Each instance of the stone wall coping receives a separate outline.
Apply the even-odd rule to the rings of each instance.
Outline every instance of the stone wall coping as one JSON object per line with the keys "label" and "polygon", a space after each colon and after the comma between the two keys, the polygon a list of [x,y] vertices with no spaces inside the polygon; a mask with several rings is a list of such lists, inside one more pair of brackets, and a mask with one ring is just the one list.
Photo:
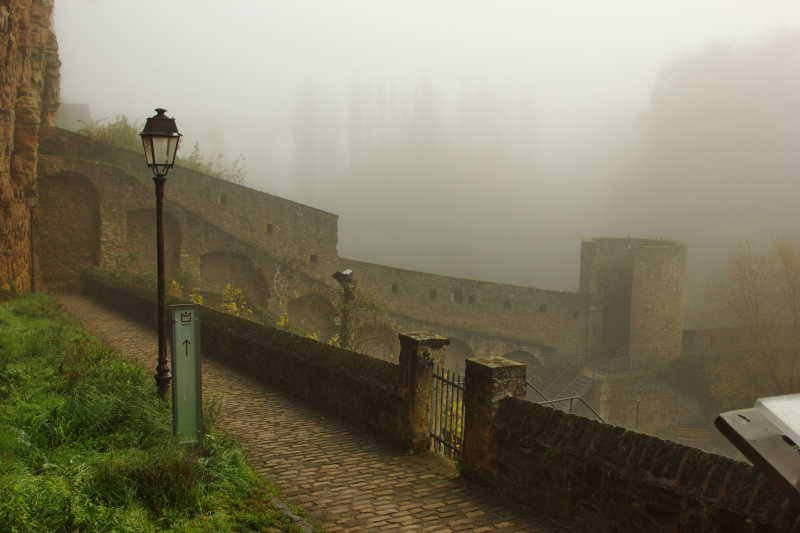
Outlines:
{"label": "stone wall coping", "polygon": [[557,501],[559,509],[552,514],[567,513],[595,526],[592,531],[655,531],[651,516],[648,529],[641,529],[642,510],[651,510],[661,521],[659,531],[684,531],[689,523],[695,532],[747,531],[765,533],[796,531],[800,523],[800,511],[760,471],[745,463],[620,427],[604,424],[536,404],[520,398],[508,397],[500,400],[490,433],[493,443],[480,469],[484,481],[519,503],[551,513],[550,505]]}
{"label": "stone wall coping", "polygon": [[[247,186],[220,179],[176,164],[175,168],[190,175],[195,174],[216,182],[223,186],[233,189],[244,189],[247,193],[262,196],[307,210],[338,218],[338,214],[327,211]],[[69,139],[79,139],[87,146],[101,147],[104,151],[112,151],[122,155],[126,159],[141,161],[141,166],[145,167],[143,156],[139,153],[124,149],[113,145],[97,142],[82,134],[56,127],[48,127],[44,133],[45,141],[53,140],[59,137]],[[59,154],[48,152],[50,145],[46,141],[41,145],[44,153],[59,156]]]}
{"label": "stone wall coping", "polygon": [[429,347],[436,349],[441,348],[450,344],[450,340],[445,337],[431,333],[425,332],[409,332],[397,334],[402,344],[403,343],[410,343],[414,345]]}
{"label": "stone wall coping", "polygon": [[587,296],[579,291],[555,290],[529,286],[510,284],[467,278],[463,278],[397,267],[389,265],[342,257],[340,256],[340,262],[345,266],[352,269],[357,273],[358,265],[389,270],[435,278],[459,283],[476,284],[494,289],[503,288],[543,293],[553,296],[558,296],[569,297],[577,299],[583,299]]}
{"label": "stone wall coping", "polygon": [[520,367],[526,367],[525,363],[518,362],[501,356],[491,356],[489,357],[475,357],[467,358],[467,363],[479,364],[491,368]]}

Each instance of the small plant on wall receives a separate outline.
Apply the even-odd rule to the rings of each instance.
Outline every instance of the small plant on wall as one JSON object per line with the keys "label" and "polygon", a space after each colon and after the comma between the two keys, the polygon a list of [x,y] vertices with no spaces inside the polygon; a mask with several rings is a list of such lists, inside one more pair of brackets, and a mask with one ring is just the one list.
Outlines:
{"label": "small plant on wall", "polygon": [[197,288],[188,289],[191,283],[191,277],[186,275],[179,274],[178,277],[186,282],[185,284],[177,280],[171,280],[167,289],[167,294],[174,297],[188,299],[194,303],[200,305],[204,305],[204,299],[203,295],[199,293]]}
{"label": "small plant on wall", "polygon": [[223,301],[220,307],[222,311],[235,316],[249,319],[253,319],[253,309],[247,301],[242,289],[234,286],[230,283],[226,283],[223,293]]}

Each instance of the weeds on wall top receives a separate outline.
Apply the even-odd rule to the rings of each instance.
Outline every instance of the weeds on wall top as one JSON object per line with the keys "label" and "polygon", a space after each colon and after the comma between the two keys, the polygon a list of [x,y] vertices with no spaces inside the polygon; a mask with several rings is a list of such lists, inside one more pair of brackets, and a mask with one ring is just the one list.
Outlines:
{"label": "weeds on wall top", "polygon": [[[81,121],[84,126],[79,132],[98,142],[137,152],[142,150],[141,140],[139,134],[143,127],[143,122],[132,122],[124,115],[116,115],[114,119],[110,121],[106,118],[97,120]],[[242,154],[230,162],[226,162],[222,154],[218,154],[214,157],[209,157],[201,153],[199,142],[195,142],[189,155],[185,157],[177,156],[176,165],[186,168],[223,180],[239,184],[244,184],[247,174],[244,164],[245,159]]]}

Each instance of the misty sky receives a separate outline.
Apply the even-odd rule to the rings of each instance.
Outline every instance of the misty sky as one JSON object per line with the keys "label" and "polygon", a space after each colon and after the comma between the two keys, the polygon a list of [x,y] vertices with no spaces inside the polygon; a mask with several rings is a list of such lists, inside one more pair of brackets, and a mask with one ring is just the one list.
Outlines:
{"label": "misty sky", "polygon": [[[697,53],[713,42],[754,43],[777,31],[800,28],[800,4],[797,0],[541,1],[323,1],[83,0],[56,0],[55,23],[62,63],[62,101],[90,103],[94,119],[122,114],[141,120],[159,106],[168,108],[188,141],[233,157],[242,152],[247,159],[248,185],[341,214],[341,255],[425,270],[551,288],[575,289],[578,239],[618,230],[601,208],[592,208],[607,185],[588,168],[571,160],[574,145],[602,146],[610,141],[604,131],[613,131],[616,142],[626,142],[619,124],[630,122],[649,105],[656,79],[666,64],[686,54]],[[552,261],[497,270],[480,265],[481,246],[461,252],[475,255],[475,268],[457,268],[430,258],[408,259],[408,253],[393,255],[391,242],[380,250],[380,239],[365,235],[360,249],[357,208],[327,195],[305,196],[285,162],[293,144],[292,121],[297,113],[297,95],[311,85],[345,116],[348,94],[359,83],[384,84],[394,91],[411,94],[425,83],[434,88],[443,108],[456,105],[467,87],[481,87],[494,100],[532,103],[537,151],[544,160],[559,160],[537,188],[519,181],[502,183],[503,175],[494,176],[496,186],[510,194],[521,187],[518,209],[525,209],[525,202],[546,194],[551,200],[542,223],[560,226],[561,216],[570,221],[552,244]],[[547,244],[541,235],[526,241],[525,230],[514,229],[512,237],[535,249]],[[334,137],[342,125],[333,121]],[[452,194],[470,195],[464,188]]]}
{"label": "misty sky", "polygon": [[90,102],[95,115],[101,117],[123,112],[135,117],[144,116],[157,104],[169,108],[181,121],[188,137],[205,138],[187,126],[202,119],[219,122],[230,150],[249,148],[247,139],[235,139],[233,118],[258,116],[291,105],[290,96],[304,82],[343,85],[362,79],[383,79],[412,84],[425,77],[438,86],[453,88],[475,81],[530,90],[534,96],[545,142],[559,143],[617,110],[638,111],[647,100],[656,74],[666,60],[710,42],[753,40],[772,30],[800,25],[800,2],[789,0],[549,1],[357,1],[185,1],[63,0],[56,2],[55,21],[63,62],[62,93],[64,102]]}

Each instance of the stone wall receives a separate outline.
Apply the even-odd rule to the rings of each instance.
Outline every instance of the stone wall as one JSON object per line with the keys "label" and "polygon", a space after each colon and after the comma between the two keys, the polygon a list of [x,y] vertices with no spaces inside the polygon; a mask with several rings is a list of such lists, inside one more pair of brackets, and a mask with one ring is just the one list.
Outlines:
{"label": "stone wall", "polygon": [[476,463],[468,465],[473,474],[504,495],[541,513],[572,518],[585,530],[599,533],[644,532],[684,533],[691,532],[726,533],[737,531],[772,533],[795,531],[800,524],[798,512],[770,481],[749,465],[656,438],[560,412],[516,398],[499,400],[495,416],[486,432],[485,452]]}
{"label": "stone wall", "polygon": [[[583,295],[472,281],[409,271],[338,258],[336,254],[336,216],[296,203],[182,169],[172,169],[166,187],[166,263],[168,276],[182,271],[191,275],[203,291],[218,294],[225,281],[238,283],[251,301],[277,316],[288,313],[290,323],[326,339],[334,332],[340,287],[330,278],[335,269],[355,268],[361,297],[377,306],[361,320],[356,331],[357,348],[397,360],[397,332],[421,329],[435,330],[453,338],[450,351],[454,369],[475,353],[522,353],[529,361],[581,356],[585,337]],[[43,222],[40,244],[49,253],[43,280],[53,289],[77,283],[77,272],[84,266],[151,274],[154,266],[153,187],[140,154],[99,144],[72,132],[50,129],[43,140],[39,177],[43,188],[51,191],[41,209]],[[99,230],[89,227],[88,221],[70,215],[82,200],[87,215],[96,210],[99,214]],[[66,232],[87,237],[78,247]],[[256,236],[251,228],[263,223],[268,231]],[[312,311],[313,300],[321,304]]]}
{"label": "stone wall", "polygon": [[752,331],[742,328],[728,327],[730,328],[713,328],[684,330],[682,348],[683,354],[687,356],[701,356],[735,354],[741,353],[752,348],[754,344]]}
{"label": "stone wall", "polygon": [[52,30],[51,19],[53,4],[51,0],[1,0],[0,5],[0,287],[9,284],[20,290],[31,290],[36,263],[31,242],[38,196],[37,181],[37,163],[41,125],[52,125],[58,105],[60,63],[55,35]]}
{"label": "stone wall", "polygon": [[[125,271],[154,276],[154,228],[152,223],[154,198],[152,188],[118,167],[42,154],[40,164],[42,196],[38,250],[43,259],[43,285],[53,289],[69,288],[78,282],[80,269],[89,266],[97,266],[107,270]],[[232,234],[214,223],[215,219],[198,215],[179,204],[168,195],[165,204],[165,247],[167,274],[173,280],[183,271],[194,280],[195,289],[219,293],[225,281],[230,282],[243,290],[249,301],[276,316],[286,313],[292,301],[312,294],[333,303],[337,295],[335,286],[315,278],[303,270],[294,269],[289,262]]]}
{"label": "stone wall", "polygon": [[[337,244],[337,215],[183,168],[177,167],[170,170],[165,187],[165,199],[208,221],[244,243],[266,251],[279,258],[293,269],[303,272],[317,279],[327,280],[338,267]],[[155,204],[151,171],[145,166],[143,154],[94,142],[82,135],[58,129],[49,129],[42,140],[42,152],[51,155],[51,167],[46,172],[57,172],[57,158],[88,162],[116,168],[108,177],[123,176],[132,178],[142,186],[148,198],[146,206],[152,208]],[[41,178],[46,178],[48,173],[40,173]]]}
{"label": "stone wall", "polygon": [[[397,321],[409,319],[430,325],[442,326],[442,333],[479,331],[482,335],[505,339],[507,343],[538,347],[549,354],[558,353],[559,358],[574,358],[585,354],[587,298],[581,294],[515,286],[457,278],[413,271],[342,258],[342,266],[353,270],[358,281],[360,291],[391,311]],[[483,347],[469,343],[473,351]]]}
{"label": "stone wall", "polygon": [[[525,365],[499,357],[467,360],[462,471],[505,497],[545,515],[567,518],[579,529],[601,533],[646,532],[668,533],[791,532],[800,526],[800,515],[774,484],[749,465],[681,445],[565,413],[520,399],[525,393]],[[428,412],[431,407],[431,364],[439,358],[435,352],[448,343],[447,338],[415,334],[402,335],[399,366],[209,310],[201,309],[204,354],[303,400],[415,452],[429,448]],[[155,301],[152,289],[141,288],[99,271],[85,271],[83,277],[85,291],[94,298],[146,324],[153,326]]]}
{"label": "stone wall", "polygon": [[[353,423],[360,425],[395,444],[402,445],[408,441],[404,410],[404,395],[400,382],[400,368],[395,364],[345,350],[203,307],[201,313],[203,355],[238,370],[244,374],[300,398],[313,406]],[[125,314],[130,318],[152,327],[156,324],[156,298],[153,290],[134,285],[112,275],[96,270],[86,270],[82,278],[84,291],[94,299]],[[168,304],[180,302],[176,299],[168,298]]]}
{"label": "stone wall", "polygon": [[[218,294],[226,281],[239,283],[250,301],[278,316],[293,310],[300,314],[293,322],[321,338],[332,336],[336,330],[334,313],[341,290],[330,276],[336,269],[353,268],[361,302],[372,306],[354,327],[354,346],[388,357],[396,351],[396,333],[424,328],[450,337],[448,362],[453,369],[462,369],[465,359],[473,355],[518,354],[514,357],[529,363],[577,363],[590,353],[601,358],[635,351],[642,364],[665,360],[680,352],[680,314],[685,248],[677,243],[631,239],[602,239],[583,243],[580,293],[562,292],[461,279],[339,258],[337,252],[337,215],[177,167],[170,172],[165,191],[167,210],[167,273],[188,272],[199,282],[202,290]],[[152,219],[153,197],[151,178],[141,154],[100,144],[72,132],[51,129],[42,141],[40,182],[54,184],[64,180],[67,173],[83,175],[98,192],[99,252],[91,254],[84,242],[70,258],[58,243],[67,241],[59,233],[66,209],[51,202],[42,206],[42,217],[50,217],[41,240],[51,255],[46,273],[58,283],[77,279],[78,259],[108,269],[152,270],[154,252]],[[51,274],[52,267],[70,271],[67,276]],[[321,303],[312,314],[313,301]],[[303,278],[314,280],[313,288]]]}

